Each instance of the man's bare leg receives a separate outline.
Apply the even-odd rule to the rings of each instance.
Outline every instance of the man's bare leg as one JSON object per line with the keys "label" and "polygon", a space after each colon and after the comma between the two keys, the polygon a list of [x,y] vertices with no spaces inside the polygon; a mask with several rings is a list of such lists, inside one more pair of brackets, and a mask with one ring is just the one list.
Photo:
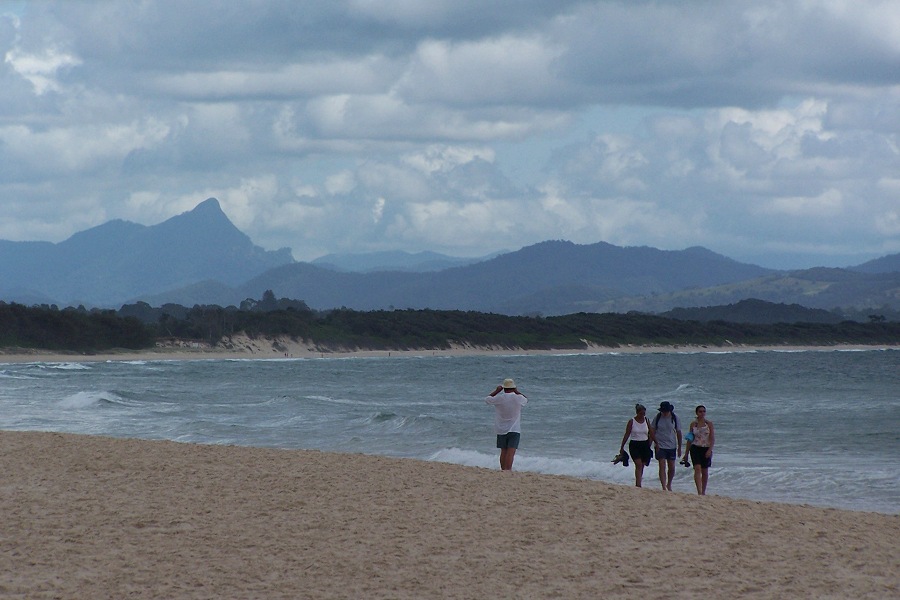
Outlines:
{"label": "man's bare leg", "polygon": [[500,460],[501,470],[512,470],[513,463],[516,450],[515,448],[502,448],[500,455]]}

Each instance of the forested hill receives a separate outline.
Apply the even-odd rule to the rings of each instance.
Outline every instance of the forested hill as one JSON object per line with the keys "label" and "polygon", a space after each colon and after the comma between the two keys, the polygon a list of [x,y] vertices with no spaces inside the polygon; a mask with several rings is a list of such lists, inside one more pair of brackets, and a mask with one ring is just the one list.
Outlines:
{"label": "forested hill", "polygon": [[611,347],[627,345],[687,345],[710,346],[754,345],[816,345],[861,344],[900,345],[900,322],[877,320],[871,322],[750,324],[688,321],[644,314],[582,313],[553,317],[518,317],[476,312],[421,310],[406,310],[362,312],[345,309],[322,312],[312,311],[296,301],[265,300],[241,309],[227,309],[216,306],[196,306],[176,314],[162,312],[154,322],[142,321],[132,314],[137,307],[125,307],[120,311],[92,311],[0,303],[0,348],[27,348],[79,352],[95,352],[119,348],[135,350],[153,348],[161,338],[195,340],[214,345],[227,336],[243,333],[256,337],[288,336],[323,349],[345,350],[364,349],[448,349],[452,344],[511,349],[584,349],[590,344]]}

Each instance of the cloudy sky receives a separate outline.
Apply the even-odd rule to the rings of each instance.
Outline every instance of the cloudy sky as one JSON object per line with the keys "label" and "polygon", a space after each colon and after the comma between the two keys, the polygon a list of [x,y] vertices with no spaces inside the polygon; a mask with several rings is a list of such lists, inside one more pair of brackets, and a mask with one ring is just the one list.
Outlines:
{"label": "cloudy sky", "polygon": [[900,7],[894,0],[608,1],[522,0],[160,0],[0,2],[0,239],[60,242],[75,233],[117,218],[152,226],[216,196],[230,219],[264,249],[292,248],[297,260],[310,260],[327,253],[430,250],[458,256],[478,256],[552,239],[677,249],[700,245],[736,259],[779,268],[850,265],[900,250]]}

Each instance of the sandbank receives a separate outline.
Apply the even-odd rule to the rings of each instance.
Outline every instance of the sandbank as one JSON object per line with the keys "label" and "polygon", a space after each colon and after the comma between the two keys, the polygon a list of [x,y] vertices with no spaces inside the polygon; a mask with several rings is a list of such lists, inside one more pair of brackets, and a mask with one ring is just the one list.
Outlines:
{"label": "sandbank", "polygon": [[290,598],[469,598],[887,598],[900,596],[900,516],[680,494],[564,477],[374,456],[123,439],[52,433],[0,431],[0,574],[0,596],[30,598],[164,598],[171,599]]}

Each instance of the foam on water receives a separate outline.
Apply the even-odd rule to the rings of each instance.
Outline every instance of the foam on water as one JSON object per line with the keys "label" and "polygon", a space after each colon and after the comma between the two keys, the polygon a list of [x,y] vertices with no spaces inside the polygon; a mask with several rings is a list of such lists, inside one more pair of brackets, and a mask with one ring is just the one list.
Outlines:
{"label": "foam on water", "polygon": [[305,396],[304,398],[318,402],[340,405],[363,406],[371,406],[372,403],[361,399],[320,396],[316,396]]}
{"label": "foam on water", "polygon": [[[613,465],[611,461],[573,458],[557,458],[542,456],[535,456],[519,451],[514,462],[514,470],[589,479],[595,479],[620,483],[633,481],[633,468]],[[446,448],[429,455],[428,460],[483,468],[498,469],[499,455],[457,448]],[[655,466],[645,469],[645,477],[655,477]]]}
{"label": "foam on water", "polygon": [[19,371],[20,372],[14,371],[2,370],[0,373],[0,379],[5,379],[24,380],[35,379],[35,377],[26,373]]}
{"label": "foam on water", "polygon": [[53,370],[72,371],[80,371],[91,370],[91,367],[87,364],[75,362],[67,362],[63,363],[38,363],[41,368]]}
{"label": "foam on water", "polygon": [[[900,351],[854,352],[749,352],[695,353],[528,355],[449,357],[340,358],[275,360],[132,361],[126,362],[4,364],[0,378],[0,427],[213,443],[390,455],[498,469],[498,451],[494,448],[493,411],[483,398],[504,377],[513,376],[530,399],[522,418],[523,434],[514,469],[633,485],[633,468],[611,464],[636,401],[644,402],[652,418],[661,399],[673,402],[684,429],[698,404],[705,404],[716,427],[716,453],[710,476],[711,494],[900,513],[900,465],[891,459],[900,451]],[[694,494],[692,470],[678,466],[675,491]],[[659,487],[655,462],[644,471],[645,487]]]}
{"label": "foam on water", "polygon": [[456,448],[441,449],[433,454],[427,459],[436,462],[442,462],[467,466],[486,468],[496,468],[498,461],[496,456],[472,450],[468,450]]}
{"label": "foam on water", "polygon": [[60,408],[75,409],[79,409],[106,404],[123,404],[123,398],[111,392],[103,391],[96,392],[94,391],[81,391],[64,398],[57,403]]}

